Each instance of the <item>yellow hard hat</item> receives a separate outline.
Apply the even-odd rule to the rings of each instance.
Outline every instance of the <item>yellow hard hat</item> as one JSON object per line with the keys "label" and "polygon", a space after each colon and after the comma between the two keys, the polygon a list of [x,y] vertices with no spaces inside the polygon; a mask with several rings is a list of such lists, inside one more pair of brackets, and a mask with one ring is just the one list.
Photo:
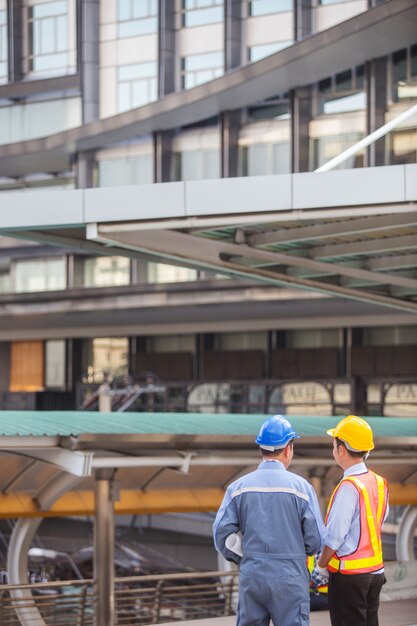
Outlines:
{"label": "yellow hard hat", "polygon": [[373,435],[372,430],[368,423],[363,419],[353,415],[349,415],[337,424],[336,428],[328,430],[326,433],[333,437],[337,437],[347,444],[347,447],[353,451],[369,451],[374,448]]}

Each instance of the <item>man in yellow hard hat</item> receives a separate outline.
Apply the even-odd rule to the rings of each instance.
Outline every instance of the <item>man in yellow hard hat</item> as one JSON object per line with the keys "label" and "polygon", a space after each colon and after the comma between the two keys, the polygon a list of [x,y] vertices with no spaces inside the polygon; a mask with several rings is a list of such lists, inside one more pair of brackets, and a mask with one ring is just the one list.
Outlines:
{"label": "man in yellow hard hat", "polygon": [[378,612],[380,591],[385,581],[381,536],[382,525],[388,511],[388,493],[386,480],[366,468],[365,461],[374,446],[372,429],[366,421],[351,414],[338,423],[335,429],[327,430],[328,434],[333,437],[333,455],[338,466],[344,470],[343,478],[334,491],[330,500],[325,522],[326,526],[325,544],[317,563],[318,573],[324,576],[329,572],[328,602],[332,626],[378,626]]}

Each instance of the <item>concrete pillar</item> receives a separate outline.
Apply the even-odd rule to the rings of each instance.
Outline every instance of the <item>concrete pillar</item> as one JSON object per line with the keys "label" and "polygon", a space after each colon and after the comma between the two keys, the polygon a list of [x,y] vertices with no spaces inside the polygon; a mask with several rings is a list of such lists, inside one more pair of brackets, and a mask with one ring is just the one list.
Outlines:
{"label": "concrete pillar", "polygon": [[246,63],[246,59],[242,59],[242,27],[244,22],[243,13],[243,9],[244,3],[239,0],[225,0],[224,5],[224,44],[225,58],[224,56],[225,71],[238,67]]}
{"label": "concrete pillar", "polygon": [[114,577],[114,516],[115,486],[114,480],[115,470],[96,470],[95,479],[95,509],[94,532],[94,576],[97,594],[97,602],[95,626],[113,626],[115,622]]}
{"label": "concrete pillar", "polygon": [[163,131],[161,132],[154,133],[154,182],[160,183],[161,182],[169,182],[172,178],[172,140],[174,136],[174,131]]}
{"label": "concrete pillar", "polygon": [[313,17],[312,0],[294,0],[294,41],[299,41],[312,33],[313,29]]}
{"label": "concrete pillar", "polygon": [[[173,0],[159,0],[158,7],[158,56],[159,60],[158,81],[158,98],[162,98],[168,94],[174,92],[179,86],[180,77],[179,74],[179,66],[177,56],[177,48],[178,34],[176,28],[176,13],[177,3]],[[171,151],[172,139],[174,135],[173,131],[164,131],[154,133],[153,137],[154,143],[154,182],[169,182],[171,179],[171,166],[172,156]]]}
{"label": "concrete pillar", "polygon": [[166,95],[175,91],[179,79],[176,50],[177,50],[177,35],[175,27],[176,8],[176,4],[174,0],[159,0],[158,11],[158,53],[159,63],[158,86],[158,98],[162,98]]}
{"label": "concrete pillar", "polygon": [[75,172],[76,188],[81,189],[90,188],[94,187],[95,179],[95,158],[93,152],[89,151],[90,152],[80,153],[76,154]]}
{"label": "concrete pillar", "polygon": [[292,168],[292,173],[307,172],[310,168],[310,157],[309,124],[312,114],[312,88],[309,86],[293,90],[290,97],[291,117],[291,138],[292,144],[291,148]]}
{"label": "concrete pillar", "polygon": [[8,78],[9,82],[17,82],[22,80],[24,75],[24,63],[25,55],[23,31],[24,15],[23,0],[7,0],[8,49]]}
{"label": "concrete pillar", "polygon": [[[372,60],[366,64],[367,88],[367,134],[371,133],[385,124],[385,114],[387,107],[387,56]],[[367,162],[368,166],[381,166],[385,165],[385,142],[389,140],[389,136],[383,137],[367,147]]]}
{"label": "concrete pillar", "polygon": [[99,0],[78,0],[77,9],[77,54],[78,67],[81,73],[82,97],[82,120],[84,124],[99,119],[99,5]]}
{"label": "concrete pillar", "polygon": [[235,177],[239,175],[238,166],[238,161],[239,151],[238,146],[239,132],[241,124],[241,110],[227,111],[221,113],[220,120],[221,146],[221,176],[225,178],[230,177]]}

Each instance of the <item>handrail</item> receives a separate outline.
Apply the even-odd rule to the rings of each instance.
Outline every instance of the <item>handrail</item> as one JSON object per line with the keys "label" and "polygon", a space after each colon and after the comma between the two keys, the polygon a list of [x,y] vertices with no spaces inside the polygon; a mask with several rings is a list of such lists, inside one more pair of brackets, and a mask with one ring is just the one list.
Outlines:
{"label": "handrail", "polygon": [[[143,626],[161,622],[220,617],[234,614],[237,600],[237,571],[227,571],[218,570],[210,572],[194,572],[139,576],[119,577],[115,579],[115,616],[117,625]],[[21,609],[35,608],[43,621],[48,626],[93,626],[98,601],[96,585],[94,579],[59,581],[18,585],[0,585],[0,626],[20,626],[18,616]],[[13,597],[10,592],[17,589],[21,591],[19,597]]]}
{"label": "handrail", "polygon": [[400,114],[392,120],[371,133],[367,136],[332,159],[315,170],[316,173],[330,171],[358,152],[364,147],[366,147],[384,136],[394,128],[417,112],[417,103],[410,108]]}

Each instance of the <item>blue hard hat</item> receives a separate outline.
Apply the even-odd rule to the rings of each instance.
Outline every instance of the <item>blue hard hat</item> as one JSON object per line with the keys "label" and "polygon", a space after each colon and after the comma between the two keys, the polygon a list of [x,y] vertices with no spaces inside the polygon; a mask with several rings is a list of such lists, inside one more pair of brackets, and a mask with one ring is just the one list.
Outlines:
{"label": "blue hard hat", "polygon": [[294,430],[289,421],[279,415],[275,415],[275,416],[268,418],[262,425],[255,442],[264,449],[269,450],[282,449],[292,440],[299,437]]}

